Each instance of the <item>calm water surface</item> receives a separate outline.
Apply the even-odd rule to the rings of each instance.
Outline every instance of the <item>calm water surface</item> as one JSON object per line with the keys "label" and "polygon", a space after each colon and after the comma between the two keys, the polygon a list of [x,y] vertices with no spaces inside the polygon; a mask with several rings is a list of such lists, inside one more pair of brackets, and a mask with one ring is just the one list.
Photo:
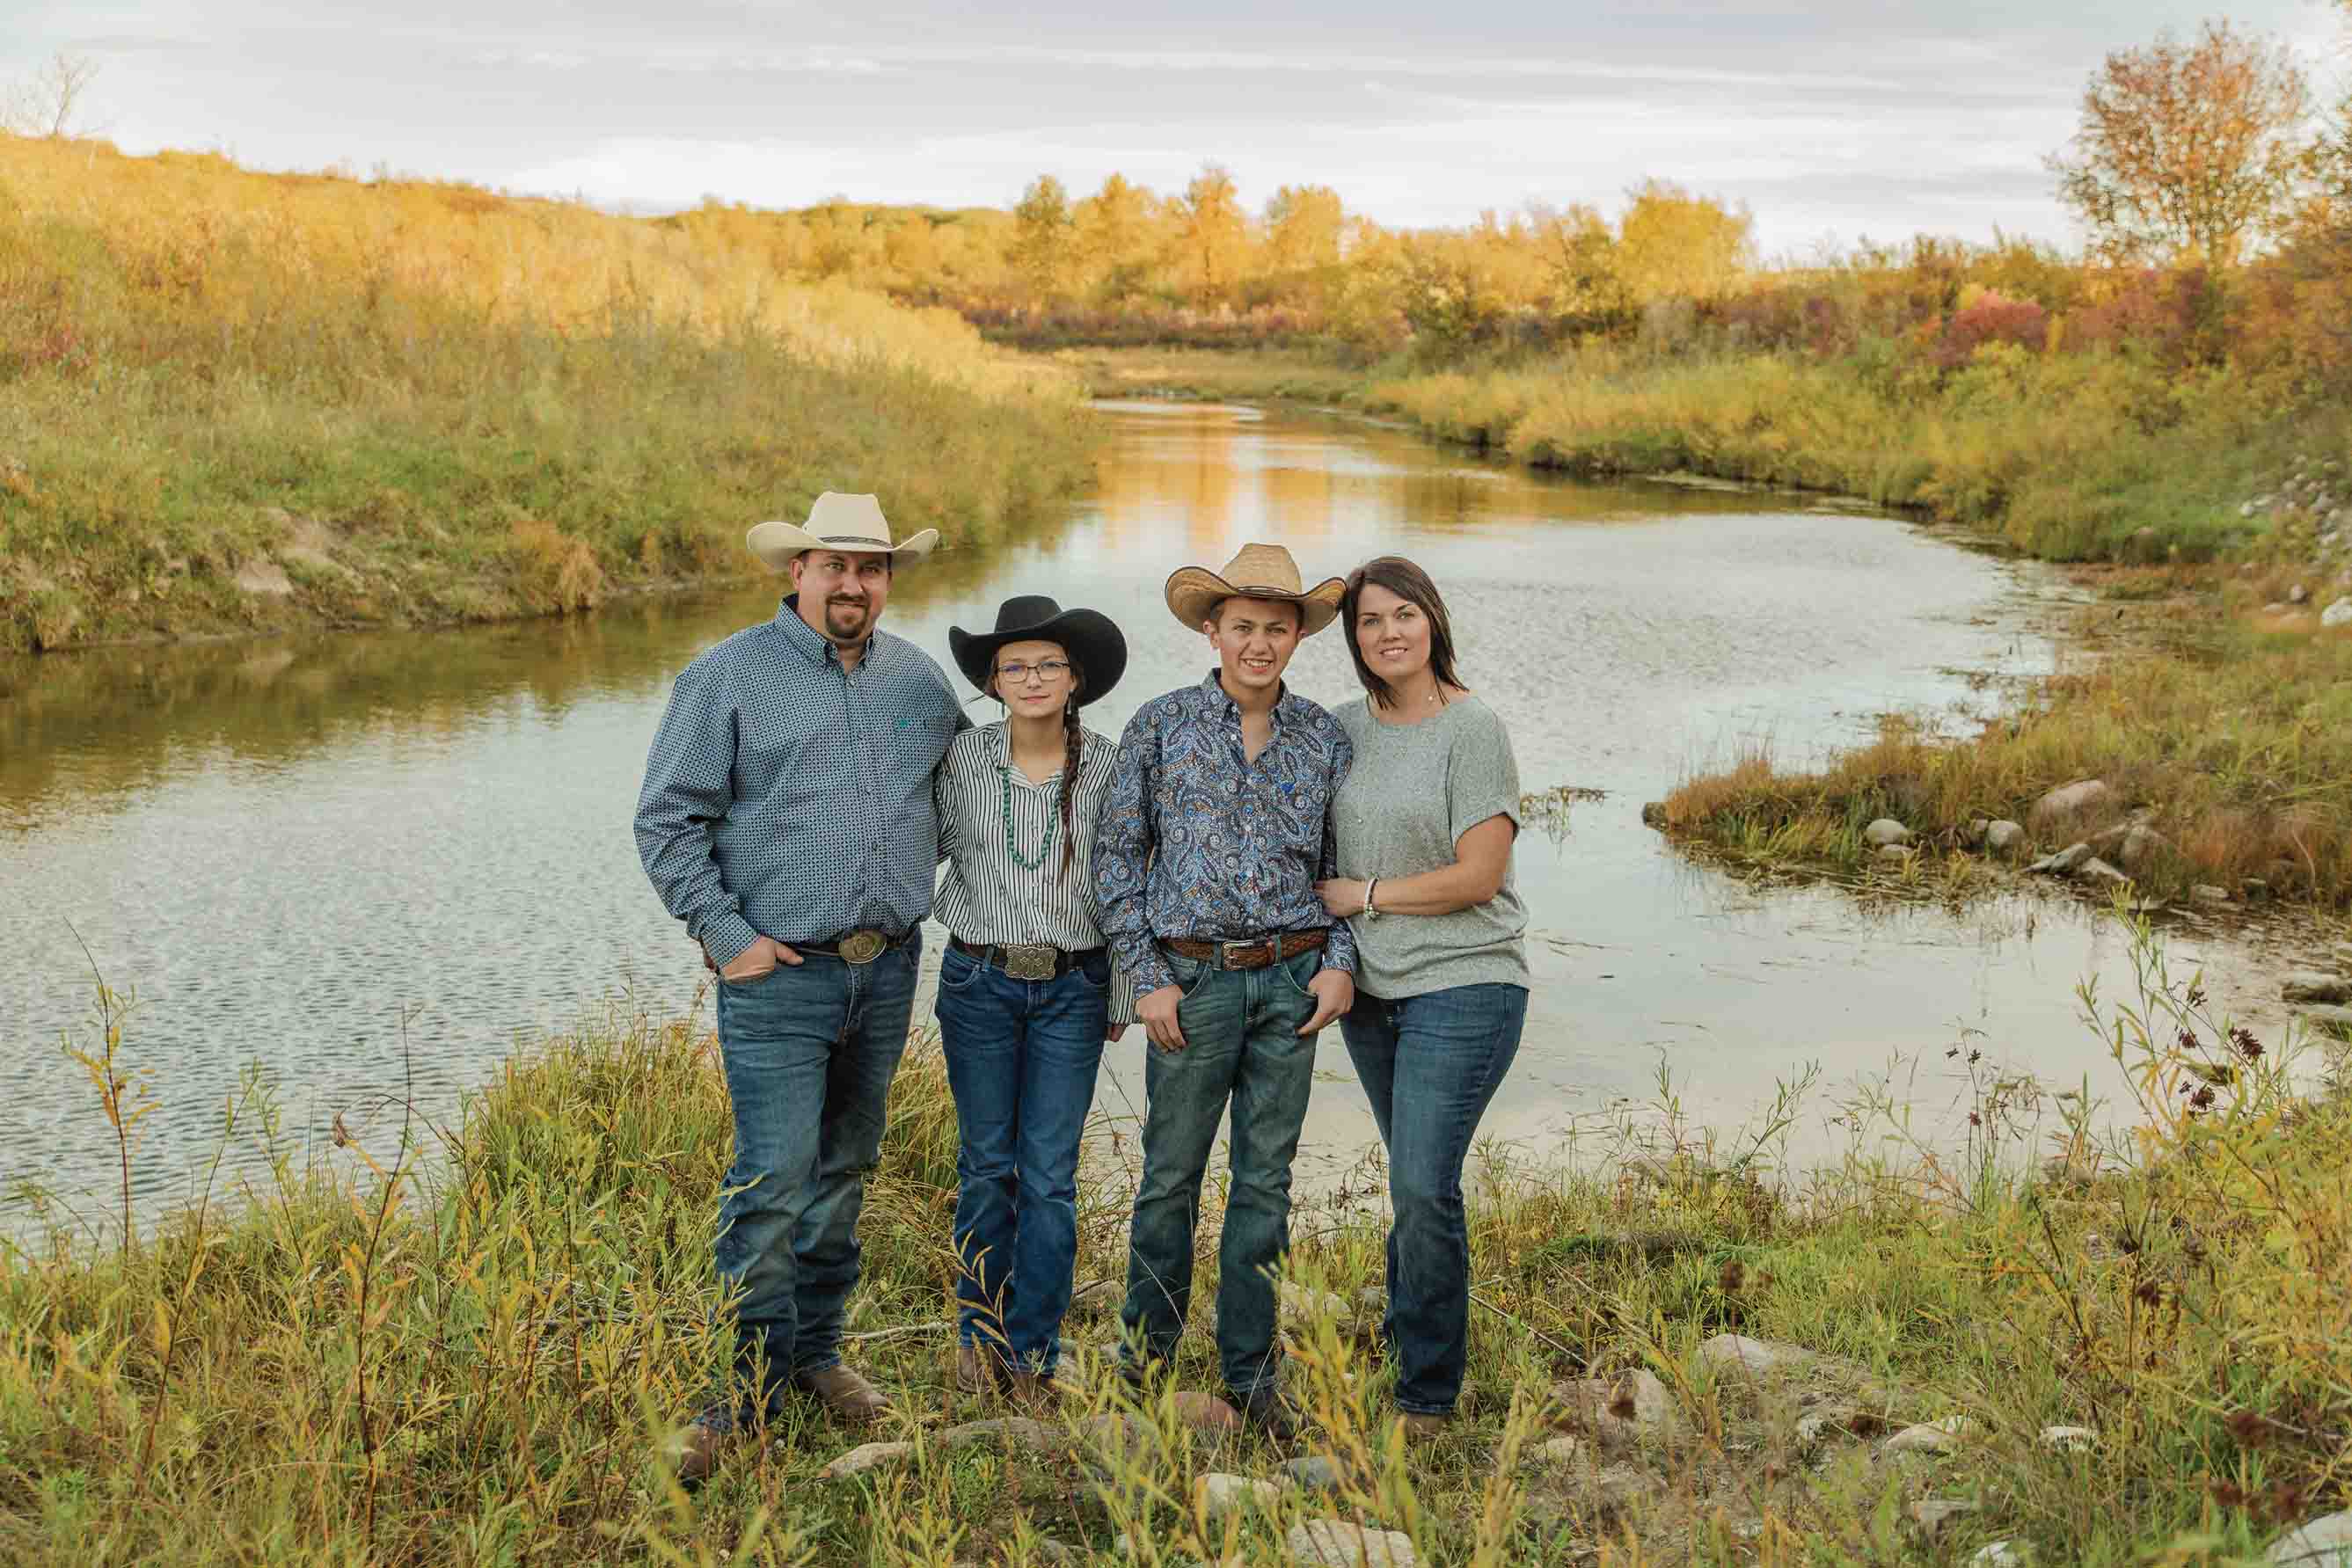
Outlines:
{"label": "calm water surface", "polygon": [[[1105,404],[1115,436],[1097,496],[1033,538],[984,552],[957,551],[902,574],[883,624],[948,661],[947,627],[988,625],[1003,595],[1041,591],[1121,619],[1134,650],[1127,680],[1092,716],[1113,734],[1140,700],[1203,674],[1210,655],[1161,606],[1160,584],[1181,563],[1221,564],[1244,540],[1279,538],[1318,576],[1391,549],[1423,562],[1449,597],[1466,677],[1511,725],[1526,787],[1606,790],[1519,842],[1537,985],[1519,1065],[1486,1130],[1535,1154],[1554,1152],[1580,1121],[1650,1092],[1662,1060],[1699,1119],[1730,1126],[1811,1062],[1830,1087],[1874,1078],[1898,1054],[1926,1064],[1901,1082],[1929,1129],[1949,1132],[1961,1088],[1943,1051],[1963,1038],[1989,1059],[2112,1094],[2121,1084],[2076,1018],[2076,981],[2126,982],[2129,958],[2113,933],[2060,903],[1869,909],[1833,889],[1761,892],[1678,856],[1639,822],[1639,808],[1687,769],[1759,738],[1798,758],[1861,737],[1885,710],[1980,711],[2054,656],[2038,623],[2061,590],[2032,569],[1968,552],[1904,523],[1801,501],[1651,485],[1612,488],[1550,482],[1474,463],[1379,425],[1225,407]],[[517,1044],[616,995],[665,1015],[694,996],[700,967],[639,871],[628,826],[646,745],[676,671],[699,648],[774,610],[775,588],[624,605],[581,622],[115,652],[0,665],[0,1043],[13,1061],[0,1113],[0,1179],[84,1191],[111,1180],[109,1134],[60,1039],[90,1044],[90,966],[138,998],[127,1044],[162,1092],[141,1161],[147,1200],[173,1199],[214,1145],[220,1103],[248,1061],[268,1070],[300,1136],[344,1112],[355,1124],[412,1072],[420,1101],[445,1114]],[[1340,1166],[1372,1134],[1335,1028],[1308,1134],[1317,1160]],[[1310,640],[1291,666],[1296,689],[1333,703],[1355,694],[1337,631]],[[1101,1106],[1119,1114],[1140,1103],[1140,1031],[1110,1049]],[[1797,1130],[1799,1155],[1832,1140],[1820,1103]],[[2245,958],[2189,936],[2176,955]]]}

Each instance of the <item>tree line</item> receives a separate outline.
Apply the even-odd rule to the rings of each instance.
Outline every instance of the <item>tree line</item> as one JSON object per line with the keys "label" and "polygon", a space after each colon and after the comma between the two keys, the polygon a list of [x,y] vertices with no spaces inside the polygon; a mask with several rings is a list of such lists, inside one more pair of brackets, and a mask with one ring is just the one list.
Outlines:
{"label": "tree line", "polygon": [[1208,164],[1180,191],[1158,193],[1115,173],[1083,196],[1040,173],[1010,209],[871,206],[839,198],[793,212],[756,212],[714,199],[669,221],[721,250],[754,252],[785,277],[845,278],[917,303],[953,308],[992,333],[1033,347],[1073,343],[1318,344],[1367,359],[1407,350],[1429,362],[1600,336],[1671,338],[1706,330],[1755,346],[1844,350],[1872,335],[1915,340],[1944,360],[1991,340],[2048,349],[2143,339],[2185,358],[2224,354],[2252,340],[2334,364],[2352,305],[2352,114],[2322,111],[2306,75],[2285,47],[2217,18],[2187,40],[2168,36],[2108,55],[2084,86],[2078,134],[2047,161],[2061,202],[2083,225],[2079,253],[1999,235],[1979,245],[1933,236],[1769,263],[1758,254],[1749,211],[1721,197],[1653,178],[1628,191],[1617,209],[1534,204],[1458,228],[1398,229],[1350,210],[1328,184],[1285,184],[1255,211],[1243,204],[1229,171]]}

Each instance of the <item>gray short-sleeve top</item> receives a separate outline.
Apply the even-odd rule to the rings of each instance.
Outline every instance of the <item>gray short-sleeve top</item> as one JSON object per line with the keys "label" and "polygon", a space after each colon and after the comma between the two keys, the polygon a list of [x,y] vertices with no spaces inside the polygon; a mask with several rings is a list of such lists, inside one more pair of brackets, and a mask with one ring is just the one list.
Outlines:
{"label": "gray short-sleeve top", "polygon": [[[1460,834],[1499,813],[1519,822],[1519,780],[1508,736],[1499,717],[1475,695],[1465,695],[1416,725],[1389,725],[1373,716],[1364,698],[1333,710],[1354,749],[1354,762],[1332,805],[1339,876],[1389,882],[1452,865]],[[1359,915],[1350,923],[1359,943],[1358,987],[1376,997],[1392,1000],[1470,983],[1529,984],[1522,938],[1526,919],[1512,868],[1493,900],[1446,915]]]}

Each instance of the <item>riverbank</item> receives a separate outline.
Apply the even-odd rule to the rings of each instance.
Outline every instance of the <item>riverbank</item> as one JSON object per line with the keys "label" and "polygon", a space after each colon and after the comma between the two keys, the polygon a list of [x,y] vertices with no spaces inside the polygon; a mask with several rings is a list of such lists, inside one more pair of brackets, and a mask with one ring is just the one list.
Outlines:
{"label": "riverbank", "polygon": [[742,531],[764,517],[798,515],[823,488],[877,491],[901,530],[938,525],[953,544],[984,543],[1050,515],[1089,480],[1096,437],[1074,378],[990,348],[951,312],[912,310],[840,285],[782,285],[759,257],[709,252],[661,225],[455,185],[250,173],[216,156],[122,157],[103,145],[0,139],[0,651],[334,626],[449,624],[579,612],[632,589],[751,575]]}
{"label": "riverbank", "polygon": [[[697,1499],[675,1491],[647,1457],[722,1360],[707,1245],[730,1134],[713,1045],[698,1022],[617,1018],[530,1051],[478,1098],[461,1128],[430,1129],[383,1105],[310,1169],[280,1145],[272,1184],[194,1209],[124,1249],[98,1201],[93,1237],[0,1262],[0,1552],[26,1562],[76,1557],[102,1539],[113,1562],[518,1561],[979,1563],[1268,1559],[1318,1520],[1401,1532],[1424,1562],[1956,1560],[2000,1540],[2048,1562],[2221,1561],[2347,1501],[2339,1432],[2352,1412],[2343,1164],[2352,1155],[2352,1103],[2333,1090],[2302,1100],[2288,1040],[2238,1032],[2163,970],[2144,931],[2144,994],[2102,1009],[2147,1130],[2108,1151],[2073,1136],[2039,1146],[2026,1129],[2091,1113],[2021,1082],[1967,1073],[1977,1131],[1965,1151],[1907,1147],[1895,1106],[1854,1102],[1848,1157],[1805,1178],[1774,1167],[1787,1102],[1739,1133],[1688,1125],[1667,1088],[1646,1112],[1623,1113],[1576,1172],[1473,1168],[1473,1364],[1461,1422],[1427,1447],[1398,1448],[1376,1345],[1383,1197],[1377,1168],[1297,1219],[1287,1336],[1314,1428],[1294,1451],[1202,1430],[1219,1413],[1200,1401],[1125,1416],[1093,1351],[1081,1354],[1066,1416],[1029,1427],[954,1395],[948,1371],[954,1125],[937,1050],[919,1041],[901,1076],[863,1224],[866,1276],[851,1319],[853,1360],[896,1394],[905,1425],[857,1435],[802,1414],[763,1451],[742,1446]],[[1133,1129],[1085,1187],[1073,1340],[1094,1348],[1115,1333]],[[1215,1264],[1211,1229],[1181,1386],[1214,1388],[1206,1339]],[[268,1092],[255,1088],[236,1111],[239,1143],[274,1138]]]}
{"label": "riverbank", "polygon": [[2119,569],[2080,574],[2096,601],[2074,616],[2060,668],[1997,718],[1957,731],[1927,716],[1890,716],[1875,742],[1819,762],[1775,758],[1765,747],[1680,781],[1648,815],[1654,825],[1748,867],[1827,869],[1861,880],[1952,893],[1990,887],[2023,871],[2042,871],[2101,901],[2126,881],[2137,896],[2218,912],[2277,899],[2337,915],[2352,908],[2352,622],[2327,626],[2307,584],[2331,582],[2329,566],[2246,563],[2236,570],[2210,568]]}
{"label": "riverbank", "polygon": [[[1768,355],[1671,361],[1601,345],[1525,370],[1405,378],[1368,386],[1361,404],[1403,414],[1425,430],[1538,465],[1589,475],[1682,471],[1751,482],[1842,491],[1969,528],[2042,559],[2107,564],[2077,575],[2098,603],[2076,621],[2061,670],[2021,696],[2015,712],[1964,735],[1908,716],[1889,723],[1879,740],[1821,765],[1759,751],[1679,783],[1654,814],[1658,825],[1749,865],[1809,867],[1954,890],[1983,884],[2002,862],[1981,852],[1984,825],[2007,819],[2028,828],[2017,863],[2082,842],[2111,850],[2137,825],[2126,872],[2143,895],[2217,904],[2275,896],[2336,912],[2352,907],[2352,622],[2338,602],[2352,593],[2344,461],[2352,458],[2352,426],[2340,407],[2246,379],[2167,374],[2121,354],[2037,355],[1998,343],[1932,379],[1847,360],[1814,362]],[[2089,810],[2036,817],[2035,804],[2053,789],[2089,779],[2107,785]],[[1904,830],[1900,847],[1871,836],[1874,821]]]}
{"label": "riverbank", "polygon": [[1327,406],[1343,405],[1357,400],[1376,372],[1328,352],[1293,349],[1240,350],[1173,346],[1149,348],[1097,346],[1055,350],[1045,358],[1081,381],[1093,398],[1152,398],[1191,402],[1288,402]]}
{"label": "riverbank", "polygon": [[1423,374],[1373,382],[1362,394],[1364,407],[1402,414],[1430,433],[1538,466],[1584,475],[1682,473],[1848,494],[1978,528],[2042,559],[2134,562],[2210,559],[2241,550],[2268,528],[2240,507],[2297,452],[2352,453],[2352,423],[2339,405],[2248,375],[2176,371],[2123,351],[2056,355],[1991,342],[1954,368],[1894,348],[1827,361],[1784,354],[1658,350],[1597,341],[1555,358],[1514,369]]}

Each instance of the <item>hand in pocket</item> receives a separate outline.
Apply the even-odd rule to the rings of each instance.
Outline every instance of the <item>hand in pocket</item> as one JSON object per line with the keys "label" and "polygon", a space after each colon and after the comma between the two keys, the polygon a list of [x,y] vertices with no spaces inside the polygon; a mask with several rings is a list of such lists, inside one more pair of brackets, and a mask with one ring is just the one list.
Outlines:
{"label": "hand in pocket", "polygon": [[781,966],[798,967],[804,960],[792,948],[762,935],[719,973],[729,983],[744,984],[765,977]]}

